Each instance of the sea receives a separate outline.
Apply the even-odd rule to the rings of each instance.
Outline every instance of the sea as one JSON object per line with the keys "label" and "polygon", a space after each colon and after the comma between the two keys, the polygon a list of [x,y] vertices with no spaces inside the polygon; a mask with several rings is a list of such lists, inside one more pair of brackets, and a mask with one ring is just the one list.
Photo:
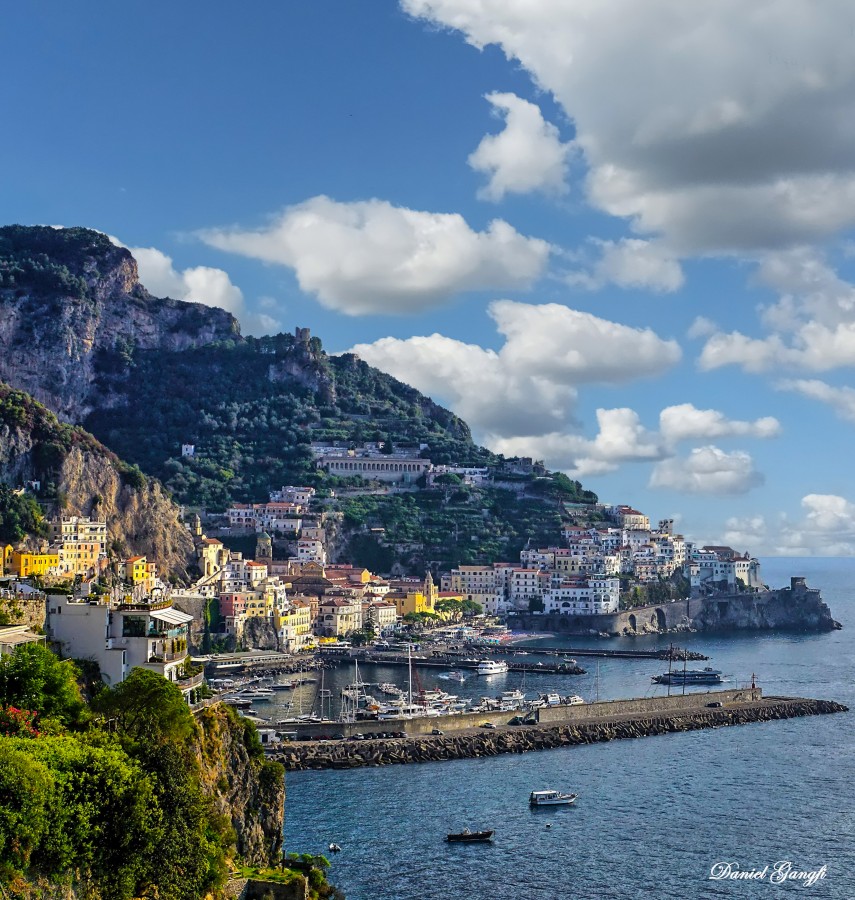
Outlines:
{"label": "sea", "polygon": [[[843,630],[817,635],[787,633],[657,636],[611,639],[546,637],[537,642],[548,646],[667,647],[672,641],[710,656],[708,664],[723,671],[728,686],[756,682],[768,694],[832,699],[850,706],[854,712],[479,759],[340,771],[288,773],[285,842],[288,851],[324,853],[331,858],[330,878],[350,900],[553,900],[557,898],[707,898],[800,896],[855,899],[855,559],[763,559],[762,579],[772,587],[788,585],[790,575],[802,575],[821,592]],[[526,690],[580,695],[587,700],[649,696],[665,689],[651,686],[651,676],[665,670],[662,662],[643,660],[602,660],[580,657],[586,676],[529,676]],[[486,679],[472,675],[463,686],[423,674],[422,683],[474,698],[520,685],[521,676],[511,673]],[[530,810],[528,793],[541,788],[577,792],[576,806]],[[494,828],[492,844],[454,845],[444,841],[446,833]],[[405,681],[405,670],[379,666],[359,669],[365,681]],[[354,674],[340,669],[326,677],[333,693]],[[305,685],[303,704],[318,686]],[[332,841],[342,848],[335,856],[326,850]]]}

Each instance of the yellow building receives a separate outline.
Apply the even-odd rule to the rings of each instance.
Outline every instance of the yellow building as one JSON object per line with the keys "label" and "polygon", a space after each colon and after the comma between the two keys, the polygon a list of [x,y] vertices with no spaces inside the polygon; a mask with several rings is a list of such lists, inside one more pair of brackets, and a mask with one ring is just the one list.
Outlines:
{"label": "yellow building", "polygon": [[276,614],[275,623],[283,643],[283,649],[287,652],[297,652],[314,643],[312,631],[312,617],[310,604],[301,601],[295,601],[287,611]]}
{"label": "yellow building", "polygon": [[10,543],[6,545],[2,546],[2,568],[3,574],[7,574],[11,573],[12,560],[12,556],[14,548]]}
{"label": "yellow building", "polygon": [[432,597],[428,597],[422,591],[406,592],[396,592],[388,592],[383,598],[386,603],[393,603],[396,608],[396,612],[398,616],[404,616],[413,613],[434,613],[434,605]]}
{"label": "yellow building", "polygon": [[58,552],[36,553],[24,552],[13,550],[11,554],[10,572],[18,577],[56,575],[59,571],[59,556]]}
{"label": "yellow building", "polygon": [[88,517],[64,517],[50,523],[51,542],[59,552],[61,573],[67,575],[80,575],[85,577],[96,573],[106,559],[107,533],[106,521],[94,520]]}
{"label": "yellow building", "polygon": [[134,556],[125,561],[125,580],[135,584],[143,583],[147,580],[148,572],[147,560],[145,556]]}

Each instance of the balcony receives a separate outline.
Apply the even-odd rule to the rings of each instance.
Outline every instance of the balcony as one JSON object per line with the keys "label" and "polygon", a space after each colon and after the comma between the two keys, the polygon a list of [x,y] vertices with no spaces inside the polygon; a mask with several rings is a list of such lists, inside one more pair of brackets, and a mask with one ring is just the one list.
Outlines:
{"label": "balcony", "polygon": [[201,671],[193,675],[183,678],[176,679],[175,684],[183,691],[195,689],[201,686],[204,681],[204,671]]}

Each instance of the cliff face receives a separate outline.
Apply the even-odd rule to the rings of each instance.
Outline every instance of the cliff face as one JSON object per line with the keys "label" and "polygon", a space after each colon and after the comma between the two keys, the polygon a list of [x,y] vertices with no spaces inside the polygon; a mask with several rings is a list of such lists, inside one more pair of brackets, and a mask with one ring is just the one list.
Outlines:
{"label": "cliff face", "polygon": [[820,590],[807,588],[802,578],[792,578],[792,587],[753,594],[733,594],[720,598],[704,598],[699,612],[691,618],[691,626],[700,631],[756,630],[794,630],[808,632],[830,631],[841,626],[833,619],[830,609],[821,597]]}
{"label": "cliff face", "polygon": [[96,515],[107,519],[109,541],[118,543],[120,552],[145,554],[165,571],[183,578],[193,557],[192,537],[179,521],[178,508],[164,492],[160,484],[126,465],[85,431],[60,423],[53,414],[24,393],[0,384],[0,479],[14,486],[30,481],[40,481],[43,494],[53,497],[66,515]]}
{"label": "cliff face", "polygon": [[212,799],[217,812],[229,818],[237,838],[237,852],[247,864],[261,866],[275,865],[281,857],[285,802],[284,772],[280,764],[265,762],[260,746],[253,749],[248,741],[247,722],[228,706],[219,705],[205,710],[199,716],[200,733],[197,740],[197,754],[201,767],[203,788]]}
{"label": "cliff face", "polygon": [[239,335],[238,322],[227,312],[200,304],[152,297],[140,283],[136,263],[128,250],[114,246],[105,235],[88,229],[8,226],[0,228],[0,378],[33,395],[67,421],[80,421],[91,408],[105,400],[96,386],[99,377],[122,365],[133,349],[182,350]]}

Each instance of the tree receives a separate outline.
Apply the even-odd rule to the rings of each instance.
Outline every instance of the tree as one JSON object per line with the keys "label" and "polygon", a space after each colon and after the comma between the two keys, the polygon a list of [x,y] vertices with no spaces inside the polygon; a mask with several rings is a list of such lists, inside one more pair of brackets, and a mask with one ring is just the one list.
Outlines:
{"label": "tree", "polygon": [[434,607],[437,613],[441,614],[450,621],[459,621],[463,615],[463,601],[451,598],[444,598],[437,601]]}
{"label": "tree", "polygon": [[74,663],[69,660],[62,661],[42,644],[34,642],[20,646],[14,653],[0,656],[0,703],[37,712],[41,719],[55,719],[65,725],[72,725],[79,721],[85,709],[77,681],[80,673]]}
{"label": "tree", "polygon": [[178,687],[159,674],[146,669],[134,668],[126,680],[112,688],[102,691],[93,702],[93,709],[108,718],[116,720],[119,730],[134,740],[157,744],[169,742],[181,744],[186,742],[194,732],[195,726],[192,715]]}

